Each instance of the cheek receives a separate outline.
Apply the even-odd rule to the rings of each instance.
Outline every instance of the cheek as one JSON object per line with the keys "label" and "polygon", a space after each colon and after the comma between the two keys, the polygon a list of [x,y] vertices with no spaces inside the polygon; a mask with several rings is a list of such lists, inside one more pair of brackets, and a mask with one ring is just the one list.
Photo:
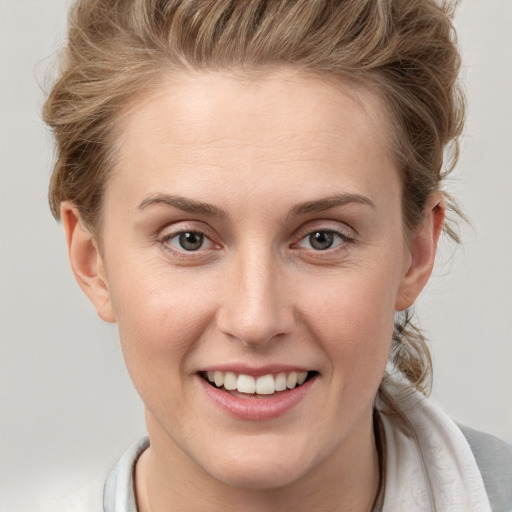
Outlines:
{"label": "cheek", "polygon": [[121,274],[112,277],[114,286],[110,289],[124,355],[129,370],[135,381],[140,373],[149,373],[146,369],[152,367],[151,372],[159,373],[159,368],[165,374],[169,364],[181,367],[187,356],[209,331],[213,312],[210,297],[198,283],[194,286],[183,282],[178,273],[171,276],[168,270],[147,267],[140,273],[132,266],[129,279]]}
{"label": "cheek", "polygon": [[384,369],[390,352],[394,324],[396,292],[398,279],[392,278],[393,273],[372,272],[370,268],[359,271],[355,271],[350,275],[340,275],[336,281],[332,280],[333,284],[311,291],[305,299],[307,303],[303,310],[307,312],[307,323],[315,336],[322,344],[325,351],[330,354],[333,363],[345,366],[344,373],[366,372],[374,368],[377,373]]}
{"label": "cheek", "polygon": [[190,387],[186,385],[190,371],[187,363],[191,360],[190,356],[205,337],[209,337],[211,310],[207,297],[203,295],[199,298],[196,290],[188,288],[188,293],[176,291],[171,285],[178,285],[174,279],[172,284],[161,278],[158,284],[151,285],[148,281],[135,287],[128,287],[124,290],[118,289],[119,294],[117,304],[119,333],[126,366],[132,381],[145,406],[152,416],[159,419],[167,431],[173,431],[191,411],[187,409],[187,403],[191,402]]}

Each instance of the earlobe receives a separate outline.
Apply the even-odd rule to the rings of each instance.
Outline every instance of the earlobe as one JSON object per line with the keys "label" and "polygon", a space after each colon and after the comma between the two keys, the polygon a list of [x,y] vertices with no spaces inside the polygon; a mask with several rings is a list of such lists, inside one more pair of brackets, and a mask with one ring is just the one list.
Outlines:
{"label": "earlobe", "polygon": [[61,203],[61,217],[66,236],[69,260],[76,279],[81,288],[94,305],[100,318],[107,322],[116,322],[112,306],[102,258],[95,239],[83,223],[78,209],[71,203],[66,201]]}
{"label": "earlobe", "polygon": [[395,311],[402,311],[412,306],[418,296],[428,281],[432,272],[434,264],[438,241],[441,233],[444,221],[446,208],[444,199],[441,192],[434,192],[428,198],[424,209],[423,220],[421,224],[415,229],[411,236],[409,247],[410,257],[410,263],[403,277],[398,291],[397,300],[395,306]]}

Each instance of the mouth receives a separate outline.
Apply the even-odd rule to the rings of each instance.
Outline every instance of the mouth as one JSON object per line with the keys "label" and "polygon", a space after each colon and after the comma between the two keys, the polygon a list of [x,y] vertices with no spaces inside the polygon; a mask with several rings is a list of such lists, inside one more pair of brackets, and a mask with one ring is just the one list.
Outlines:
{"label": "mouth", "polygon": [[295,371],[275,373],[270,373],[259,376],[253,376],[248,374],[238,373],[227,371],[205,371],[200,373],[200,376],[211,386],[217,389],[225,391],[232,395],[244,398],[252,398],[277,396],[300,387],[315,377],[319,373],[315,371],[305,371],[299,372]]}

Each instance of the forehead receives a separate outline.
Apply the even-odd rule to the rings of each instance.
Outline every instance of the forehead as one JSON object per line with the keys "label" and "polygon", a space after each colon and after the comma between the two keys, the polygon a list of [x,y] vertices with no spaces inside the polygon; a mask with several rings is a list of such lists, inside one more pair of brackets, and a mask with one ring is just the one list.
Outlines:
{"label": "forehead", "polygon": [[[371,124],[379,127],[372,135],[386,145],[387,120],[383,103],[379,97],[367,87],[316,74],[307,74],[292,70],[279,70],[268,74],[250,75],[214,72],[175,73],[154,90],[133,102],[120,127],[125,135],[138,137],[137,127],[147,128],[172,113],[172,118],[167,117],[166,122],[174,121],[173,134],[177,142],[218,142],[223,135],[234,136],[243,127],[242,135],[249,133],[257,140],[264,139],[266,132],[261,130],[264,125],[287,136],[292,132],[294,136],[310,136],[319,132],[329,131],[331,136],[346,137],[352,133],[356,136],[368,131]],[[208,128],[217,123],[217,132],[213,135]],[[304,126],[297,126],[296,121],[302,121]],[[194,124],[194,134],[188,129]],[[166,138],[163,129],[160,134]]]}
{"label": "forehead", "polygon": [[386,161],[388,167],[393,167],[388,138],[389,130],[384,108],[379,97],[363,87],[322,77],[302,74],[295,71],[284,70],[256,77],[215,72],[205,73],[185,73],[171,76],[156,90],[133,104],[120,125],[119,158],[110,181],[130,179],[136,187],[147,188],[149,175],[155,188],[175,186],[177,181],[185,189],[189,180],[191,189],[200,182],[237,177],[240,187],[239,179],[245,177],[248,185],[255,186],[257,181],[269,175],[274,180],[296,176],[298,180],[311,178],[310,186],[322,185],[322,180],[358,179],[362,184],[365,180],[376,181],[371,172],[361,173],[362,168],[382,173]]}

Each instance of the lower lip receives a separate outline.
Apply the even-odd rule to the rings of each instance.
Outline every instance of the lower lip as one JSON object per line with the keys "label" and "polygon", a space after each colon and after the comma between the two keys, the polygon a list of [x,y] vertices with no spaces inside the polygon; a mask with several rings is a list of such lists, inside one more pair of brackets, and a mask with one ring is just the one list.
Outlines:
{"label": "lower lip", "polygon": [[274,419],[283,415],[301,402],[308,392],[316,379],[316,376],[307,381],[299,387],[265,398],[260,395],[254,398],[249,397],[245,398],[233,395],[220,388],[215,388],[201,377],[197,376],[204,390],[211,400],[218,406],[232,415],[240,419],[254,421],[260,421]]}

